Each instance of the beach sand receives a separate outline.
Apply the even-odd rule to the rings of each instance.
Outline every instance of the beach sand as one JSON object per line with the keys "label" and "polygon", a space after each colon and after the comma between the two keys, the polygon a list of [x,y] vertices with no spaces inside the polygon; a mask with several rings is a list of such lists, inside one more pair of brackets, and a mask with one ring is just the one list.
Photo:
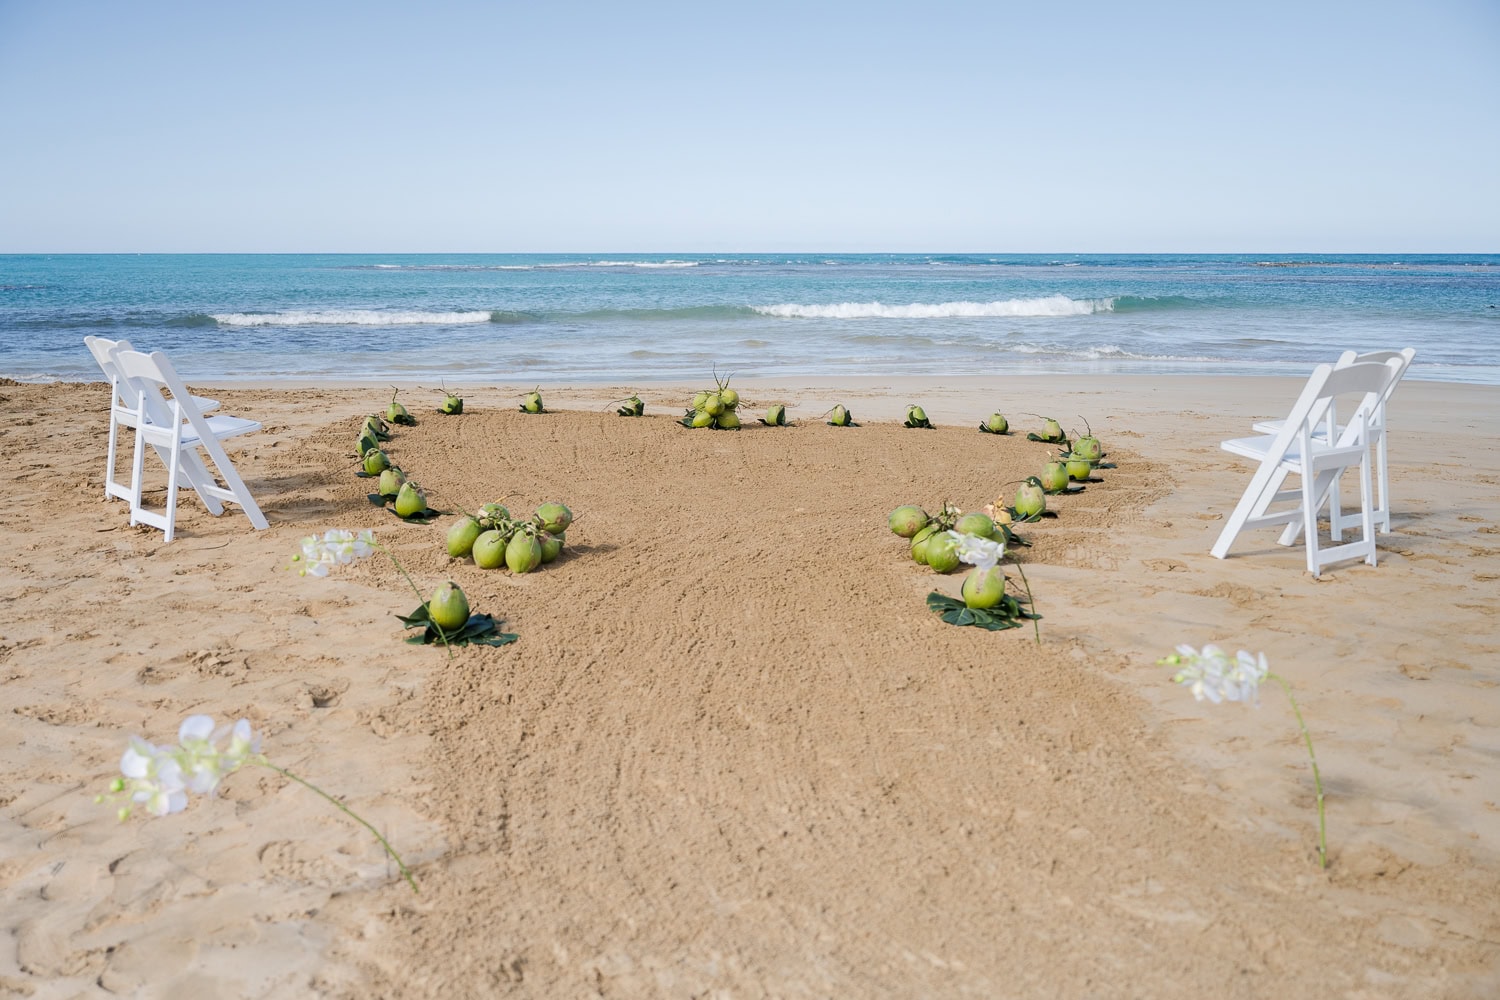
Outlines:
{"label": "beach sand", "polygon": [[[419,420],[387,448],[441,509],[563,500],[579,515],[562,560],[519,578],[445,557],[446,520],[414,526],[368,504],[350,456],[358,423],[390,398],[385,386],[195,387],[266,427],[228,446],[272,525],[257,533],[237,510],[215,519],[187,492],[172,544],[102,497],[106,386],[0,384],[0,441],[11,483],[1,514],[0,996],[437,997],[1493,997],[1500,993],[1500,460],[1493,448],[1500,389],[1406,381],[1391,405],[1394,530],[1380,539],[1380,565],[1343,564],[1316,581],[1270,528],[1242,537],[1226,561],[1207,552],[1252,471],[1216,445],[1288,410],[1301,380],[1078,376],[949,380],[776,380],[738,385],[749,406],[785,401],[796,426],[692,433],[674,423],[694,386],[541,387],[551,414],[517,413],[518,386],[466,388],[466,414],[442,418],[433,391],[402,393]],[[1092,425],[1117,467],[1021,534],[1041,635],[946,626],[923,603],[933,588],[955,595],[961,579],[918,567],[884,522],[898,504],[984,506],[1039,469],[1049,448],[1021,436],[1040,424],[1023,410]],[[266,769],[246,768],[178,815],[120,821],[99,803],[130,735],[168,743],[189,713],[252,720],[271,760],[321,785],[380,828],[417,874],[420,895],[401,880],[373,837],[311,792]],[[450,577],[522,638],[504,649],[408,646],[396,618],[418,599],[381,555],[314,579],[288,569],[301,537],[331,528],[372,528],[424,589]],[[1326,792],[1330,868],[1318,868],[1315,789],[1293,711],[1271,684],[1259,706],[1198,704],[1155,661],[1181,643],[1261,650],[1293,686],[1315,743]],[[606,404],[638,389],[648,416],[622,420]],[[974,430],[996,408],[1022,433],[1001,439]],[[863,427],[831,429],[819,415],[842,400]],[[906,403],[922,402],[937,430],[901,429]]]}

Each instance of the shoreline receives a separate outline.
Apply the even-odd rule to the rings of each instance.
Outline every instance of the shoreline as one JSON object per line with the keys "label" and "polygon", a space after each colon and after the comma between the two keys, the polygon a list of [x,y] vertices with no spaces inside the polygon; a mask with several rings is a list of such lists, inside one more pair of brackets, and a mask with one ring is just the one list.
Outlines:
{"label": "shoreline", "polygon": [[[993,375],[970,374],[954,375],[942,372],[865,374],[801,373],[779,375],[735,376],[737,384],[800,386],[810,384],[861,385],[899,380],[920,380],[929,384],[968,385],[995,381],[1061,379],[1139,380],[1272,379],[1304,380],[1318,362],[1281,361],[1273,371],[1217,371],[1180,370],[1162,371],[1065,370],[1048,367],[1034,372],[1014,371]],[[441,381],[455,374],[454,370],[434,371],[427,376],[404,374],[388,378],[368,377],[347,378],[299,375],[239,378],[208,375],[197,378],[189,367],[179,369],[179,375],[196,383],[238,389],[304,389],[321,387],[351,389],[399,386],[405,390],[425,387],[435,378]],[[698,377],[656,377],[628,382],[615,374],[594,377],[540,378],[500,378],[487,376],[466,381],[492,388],[526,384],[527,390],[538,384],[559,386],[567,390],[605,387],[627,384],[643,389],[656,390],[687,387]],[[1416,362],[1404,377],[1404,383],[1414,383],[1499,388],[1500,379],[1440,377],[1454,373],[1425,374],[1421,362]],[[103,380],[94,371],[80,376],[27,376],[0,373],[0,381],[28,385],[83,385]],[[712,371],[701,376],[702,384],[712,385]]]}
{"label": "shoreline", "polygon": [[[1037,393],[1088,396],[1104,395],[1127,402],[1134,396],[1168,393],[1199,404],[1226,394],[1238,402],[1262,394],[1272,409],[1283,396],[1288,407],[1307,375],[1264,374],[1254,375],[1133,374],[1083,373],[1061,374],[945,375],[939,380],[929,375],[733,377],[733,387],[778,402],[781,395],[803,397],[846,394],[875,401],[882,413],[899,419],[906,403],[934,397],[952,402],[938,404],[949,421],[987,416],[989,411],[969,413],[961,407],[1000,405],[1006,399]],[[545,400],[609,403],[615,392],[647,394],[648,412],[664,412],[680,402],[685,406],[697,390],[714,387],[711,374],[698,381],[685,379],[623,380],[564,380],[540,386]],[[426,379],[202,379],[181,371],[184,381],[195,387],[235,392],[298,392],[324,390],[341,392],[387,392],[394,387],[414,399],[442,393]],[[1481,404],[1500,402],[1500,384],[1423,380],[1407,374],[1395,398],[1417,395],[1422,406],[1433,404],[1441,394]],[[538,386],[534,381],[486,380],[484,385],[455,387],[457,394],[493,402],[514,395],[518,398]],[[19,386],[85,388],[104,384],[102,379],[35,382],[0,377],[0,383]],[[880,405],[885,396],[901,396],[901,404]]]}

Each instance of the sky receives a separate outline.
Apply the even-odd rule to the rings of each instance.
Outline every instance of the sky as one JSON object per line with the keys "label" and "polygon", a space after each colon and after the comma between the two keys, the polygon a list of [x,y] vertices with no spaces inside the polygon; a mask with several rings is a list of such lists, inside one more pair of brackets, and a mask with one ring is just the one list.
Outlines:
{"label": "sky", "polygon": [[1500,252],[1500,0],[1185,2],[846,2],[664,3],[271,0],[250,4],[153,0],[0,0],[0,252]]}

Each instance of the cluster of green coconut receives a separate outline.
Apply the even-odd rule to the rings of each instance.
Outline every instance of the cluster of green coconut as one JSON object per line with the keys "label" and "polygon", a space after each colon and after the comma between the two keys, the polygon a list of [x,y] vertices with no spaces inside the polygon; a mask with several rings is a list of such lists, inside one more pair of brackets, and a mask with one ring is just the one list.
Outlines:
{"label": "cluster of green coconut", "polygon": [[400,467],[393,464],[381,445],[391,438],[390,424],[396,423],[410,425],[415,423],[406,408],[397,402],[394,394],[384,416],[375,413],[367,417],[361,427],[357,448],[361,463],[361,477],[378,479],[377,492],[371,495],[371,500],[382,506],[389,501],[398,516],[404,519],[418,518],[435,513],[429,510],[425,493]]}
{"label": "cluster of green coconut", "polygon": [[[954,533],[1005,543],[1016,541],[1007,526],[982,512],[964,513],[945,502],[936,515],[929,515],[921,506],[904,505],[891,512],[887,525],[898,536],[909,540],[909,553],[915,562],[928,566],[938,573],[950,573],[961,565],[958,550],[959,540]],[[998,571],[980,575],[977,569],[965,578],[961,591],[966,607],[986,609],[995,607],[1004,596],[1004,575]]]}
{"label": "cluster of green coconut", "polygon": [[1045,465],[1040,475],[1032,479],[1047,494],[1058,494],[1068,492],[1072,483],[1092,481],[1096,469],[1101,465],[1103,457],[1102,442],[1092,433],[1085,419],[1086,433],[1070,443],[1054,419],[1047,422],[1057,429],[1055,437],[1033,435],[1035,439],[1062,445],[1063,451]]}
{"label": "cluster of green coconut", "polygon": [[[740,401],[740,394],[729,386],[729,375],[721,380],[715,375],[716,389],[698,391],[680,423],[688,428],[706,428],[722,430],[737,430],[741,428],[741,420],[737,412]],[[784,423],[784,410],[782,416]]]}
{"label": "cluster of green coconut", "polygon": [[476,515],[464,514],[449,530],[446,537],[447,554],[453,558],[472,558],[475,565],[483,569],[505,567],[515,574],[528,573],[557,559],[565,545],[565,532],[575,519],[571,510],[560,502],[553,501],[539,505],[530,518],[512,518],[509,510],[500,502],[485,504]]}

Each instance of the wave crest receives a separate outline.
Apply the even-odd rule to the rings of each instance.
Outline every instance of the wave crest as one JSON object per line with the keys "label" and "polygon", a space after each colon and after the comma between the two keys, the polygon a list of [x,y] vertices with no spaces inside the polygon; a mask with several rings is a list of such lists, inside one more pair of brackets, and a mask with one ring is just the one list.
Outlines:
{"label": "wave crest", "polygon": [[272,313],[236,313],[212,314],[212,319],[221,325],[235,327],[338,325],[351,326],[455,325],[492,322],[493,313],[489,311],[434,312],[412,311],[348,310],[326,310],[322,311],[292,311]]}
{"label": "wave crest", "polygon": [[857,303],[850,302],[824,305],[785,304],[753,307],[755,312],[772,317],[802,319],[918,319],[1016,317],[1055,317],[1085,315],[1113,311],[1115,299],[1073,299],[1060,294],[1046,297],[1015,299],[986,302],[959,301],[930,304],[887,305],[879,302]]}

